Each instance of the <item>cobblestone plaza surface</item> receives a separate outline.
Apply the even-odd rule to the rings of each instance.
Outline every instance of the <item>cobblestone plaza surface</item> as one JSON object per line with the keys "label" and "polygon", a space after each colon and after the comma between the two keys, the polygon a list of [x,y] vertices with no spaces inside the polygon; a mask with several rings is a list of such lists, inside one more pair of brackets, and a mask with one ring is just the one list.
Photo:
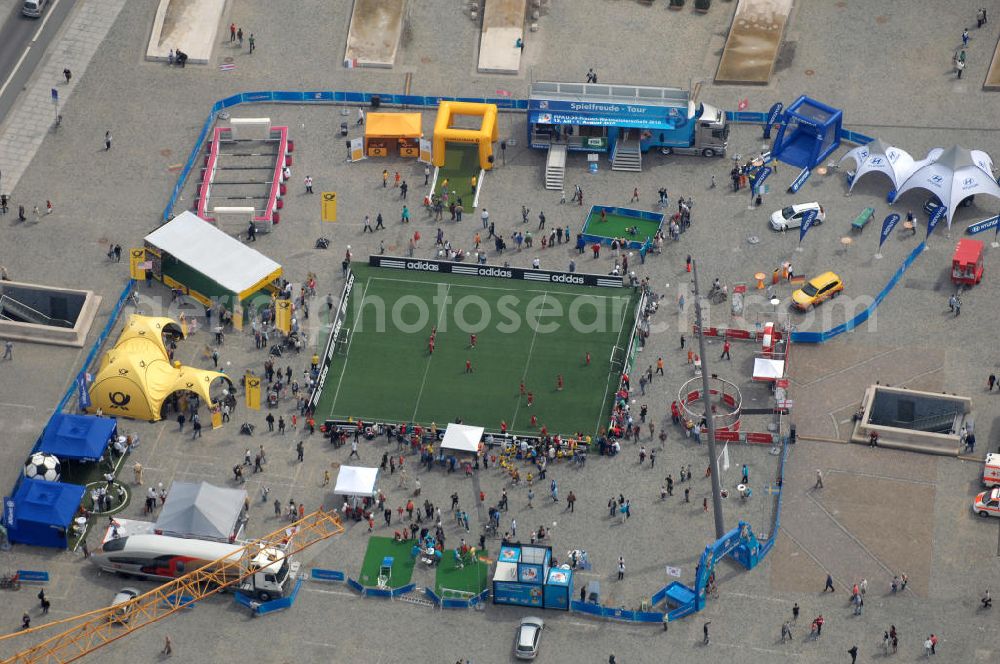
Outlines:
{"label": "cobblestone plaza surface", "polygon": [[[428,0],[412,5],[393,69],[343,69],[351,2],[233,0],[223,19],[255,34],[256,51],[234,49],[220,30],[210,65],[176,68],[143,60],[156,3],[80,2],[0,131],[0,188],[12,196],[13,213],[0,218],[0,261],[13,279],[94,290],[105,298],[87,348],[106,321],[128,271],[104,258],[110,242],[132,248],[156,225],[212,102],[240,91],[339,90],[465,96],[526,95],[531,80],[583,80],[590,67],[606,82],[700,88],[699,99],[733,111],[744,97],[755,112],[806,94],[844,110],[844,125],[922,157],[931,147],[958,144],[1000,155],[995,123],[1000,101],[980,88],[998,39],[997,22],[975,29],[976,2],[804,1],[794,8],[774,75],[766,87],[711,85],[735,3],[716,1],[706,15],[624,0],[555,0],[527,37],[519,76],[476,74],[479,32],[457,0]],[[919,660],[928,634],[938,635],[937,660],[983,664],[1000,660],[1000,631],[995,614],[978,608],[985,587],[1000,588],[1000,528],[970,512],[986,447],[995,452],[1000,436],[1000,406],[984,384],[998,365],[995,249],[988,244],[984,282],[966,293],[960,318],[947,311],[949,256],[965,225],[996,213],[999,202],[979,196],[975,207],[958,211],[950,237],[943,227],[866,325],[825,345],[793,347],[790,392],[800,441],[788,452],[781,533],[766,561],[750,573],[727,561],[717,569],[720,595],[701,613],[663,627],[597,621],[572,613],[547,612],[539,662],[640,662],[845,662],[856,643],[861,662],[880,660],[882,632],[894,624],[900,634],[899,661]],[[659,187],[694,200],[691,229],[659,255],[629,265],[664,297],[638,366],[666,364],[635,405],[647,404],[657,431],[669,430],[665,444],[647,434],[616,458],[590,457],[585,467],[555,464],[561,500],[572,490],[579,497],[574,512],[548,498],[548,484],[536,485],[534,507],[527,508],[526,488],[513,488],[501,529],[551,528],[555,555],[586,548],[595,567],[576,582],[601,581],[602,603],[633,608],[670,580],[668,565],[690,584],[699,555],[714,538],[712,516],[701,508],[710,491],[706,450],[670,425],[669,404],[692,374],[679,336],[692,343],[687,255],[697,259],[702,282],[752,283],[754,274],[791,260],[798,275],[836,270],[847,284],[844,296],[808,315],[785,313],[791,288],[779,285],[779,309],[754,294],[744,315],[747,325],[786,316],[801,329],[819,331],[839,324],[867,305],[920,240],[907,235],[891,235],[876,260],[877,223],[843,246],[850,222],[866,205],[876,207],[876,223],[887,214],[885,180],[863,180],[848,198],[842,174],[814,175],[796,196],[784,193],[796,170],[780,164],[761,209],[747,209],[747,194],[727,189],[730,160],[644,154],[642,173],[588,172],[584,155],[569,156],[565,186],[582,185],[588,205],[560,204],[559,193],[543,189],[545,153],[526,149],[525,115],[504,113],[499,133],[510,142],[505,161],[486,176],[479,202],[504,236],[521,229],[521,205],[531,208],[530,230],[544,211],[548,225],[580,230],[590,204],[625,206],[638,186],[642,209],[654,209]],[[508,662],[515,628],[526,610],[489,605],[482,611],[439,611],[409,602],[363,599],[342,586],[309,581],[291,610],[256,619],[221,595],[122,639],[91,656],[110,663],[157,660],[166,634],[174,643],[173,661],[329,662]],[[438,226],[457,247],[471,249],[481,210],[468,210],[462,222],[432,222],[420,207],[424,166],[394,158],[347,164],[339,123],[355,121],[335,106],[247,105],[233,113],[289,126],[295,145],[293,172],[279,225],[255,244],[296,282],[316,272],[321,298],[342,288],[340,261],[348,244],[358,261],[385,243],[388,253],[404,253],[414,228],[423,236],[414,255],[431,259]],[[132,457],[145,467],[145,483],[204,480],[227,486],[246,446],[265,445],[269,463],[245,485],[253,502],[248,534],[261,535],[281,525],[259,498],[262,485],[276,498],[337,508],[322,472],[347,462],[350,446],[334,450],[320,436],[268,434],[261,413],[239,406],[233,423],[193,441],[174,424],[122,423],[143,441]],[[974,456],[957,459],[848,445],[850,419],[866,387],[874,382],[972,396],[979,443]],[[0,362],[0,486],[10,487],[42,426],[79,369],[87,351],[17,343],[13,360]],[[77,553],[17,546],[0,554],[0,569],[48,569],[51,612],[41,616],[33,587],[1,592],[0,631],[14,631],[27,610],[36,625],[102,607],[124,585],[153,586],[100,574]],[[749,502],[723,501],[727,528],[744,518],[761,534],[769,529],[776,458],[764,447],[732,445],[724,486],[733,489],[746,462],[756,494]],[[615,259],[578,256],[572,244],[495,255],[490,244],[489,262],[528,267],[537,256],[543,268],[608,273]],[[350,522],[347,533],[305,551],[304,566],[360,572],[368,527]],[[720,343],[709,343],[710,370],[741,386],[746,407],[766,407],[771,394],[749,380],[755,346],[734,341],[731,361],[720,360]],[[820,201],[828,215],[797,251],[798,233],[777,234],[766,226],[773,209],[808,201]],[[454,491],[468,510],[477,503],[470,479],[418,470],[423,496],[446,509]],[[263,365],[252,336],[234,334],[219,348],[221,363],[233,376]],[[762,149],[760,127],[733,126],[729,154],[751,155]],[[409,181],[413,223],[402,226],[400,190],[381,187],[383,167]],[[203,329],[179,346],[178,360],[210,368],[202,349],[212,341]],[[174,312],[167,289],[139,287],[142,312]],[[304,324],[311,344],[322,344],[327,316],[319,301]],[[963,79],[951,74],[951,59],[967,26],[972,34]],[[338,192],[338,222],[321,223],[318,191]],[[661,502],[660,484],[690,464],[694,477]],[[863,615],[853,616],[849,587],[864,577],[870,582]],[[606,515],[609,497],[631,498],[633,516],[625,523]],[[479,473],[488,504],[499,497],[504,479],[493,469]],[[781,644],[780,629],[796,602],[802,609],[792,643]],[[43,207],[50,199],[54,213],[17,223],[17,205]],[[406,500],[394,474],[381,480],[393,508]],[[36,642],[38,635],[0,642],[0,659]],[[51,87],[60,88],[62,127],[52,133]],[[362,234],[362,219],[382,211],[387,230]],[[376,466],[387,444],[362,445],[362,463]],[[198,171],[184,186],[178,211],[192,205]],[[827,619],[821,639],[809,640],[809,621],[819,613]],[[277,360],[300,375],[311,352]],[[920,210],[925,196],[913,192],[893,208]],[[655,469],[638,461],[638,445],[657,450]],[[904,593],[889,593],[890,580],[902,572],[911,579]],[[729,323],[728,305],[709,310],[711,324]],[[414,583],[432,586],[433,573],[417,568]],[[258,425],[252,439],[237,435],[243,420]],[[445,518],[449,545],[463,534]],[[704,621],[711,621],[711,645],[701,645]],[[319,235],[332,239],[329,251],[313,248]],[[625,557],[626,577],[617,582],[617,556]],[[434,112],[424,109],[424,132],[431,132]],[[140,500],[122,515],[141,519]],[[313,197],[301,185],[307,174],[315,180]],[[305,440],[304,463],[296,462],[297,441]],[[75,72],[70,86],[61,83],[64,66]],[[824,472],[824,488],[814,489],[816,468]],[[828,573],[838,590],[821,593]],[[105,131],[113,133],[113,149],[104,151]]]}

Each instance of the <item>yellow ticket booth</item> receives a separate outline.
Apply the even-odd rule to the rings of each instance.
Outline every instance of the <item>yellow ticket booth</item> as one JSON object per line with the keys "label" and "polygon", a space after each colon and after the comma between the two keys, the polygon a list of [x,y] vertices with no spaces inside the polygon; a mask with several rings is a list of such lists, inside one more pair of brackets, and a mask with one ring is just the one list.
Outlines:
{"label": "yellow ticket booth", "polygon": [[369,113],[366,118],[365,135],[365,154],[369,157],[386,157],[394,154],[402,157],[415,158],[419,156],[419,140],[422,135],[422,113]]}

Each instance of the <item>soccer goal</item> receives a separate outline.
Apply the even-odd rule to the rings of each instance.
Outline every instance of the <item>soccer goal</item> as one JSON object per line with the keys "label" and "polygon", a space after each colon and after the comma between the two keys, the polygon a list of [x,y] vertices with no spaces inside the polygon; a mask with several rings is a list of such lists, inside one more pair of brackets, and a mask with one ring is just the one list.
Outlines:
{"label": "soccer goal", "polygon": [[346,355],[350,336],[351,328],[343,327],[338,332],[334,346],[334,351],[336,355]]}
{"label": "soccer goal", "polygon": [[611,373],[619,373],[623,371],[626,355],[626,351],[623,347],[617,346],[613,346],[609,362]]}

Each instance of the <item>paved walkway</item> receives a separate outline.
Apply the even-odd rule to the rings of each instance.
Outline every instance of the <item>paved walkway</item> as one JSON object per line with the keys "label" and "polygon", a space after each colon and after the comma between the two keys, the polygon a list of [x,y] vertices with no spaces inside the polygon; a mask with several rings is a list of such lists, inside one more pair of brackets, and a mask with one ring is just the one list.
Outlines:
{"label": "paved walkway", "polygon": [[[0,170],[4,175],[3,188],[6,193],[14,191],[25,171],[39,150],[48,132],[53,131],[56,116],[67,102],[98,49],[107,36],[125,4],[125,0],[103,0],[79,4],[62,37],[54,43],[43,64],[37,71],[12,112],[0,130]],[[70,120],[65,119],[59,131],[72,131]],[[66,83],[63,72],[67,67],[73,74],[70,84]],[[51,89],[58,90],[59,106],[53,104]]]}

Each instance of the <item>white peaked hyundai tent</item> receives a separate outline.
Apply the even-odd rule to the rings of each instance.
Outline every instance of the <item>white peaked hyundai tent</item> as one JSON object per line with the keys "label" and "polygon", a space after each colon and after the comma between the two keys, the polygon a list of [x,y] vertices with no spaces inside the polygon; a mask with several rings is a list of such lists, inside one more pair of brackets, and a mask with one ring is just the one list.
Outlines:
{"label": "white peaked hyundai tent", "polygon": [[334,493],[338,495],[362,497],[370,497],[375,493],[379,470],[378,468],[342,466],[338,473]]}
{"label": "white peaked hyundai tent", "polygon": [[475,454],[478,452],[478,447],[485,431],[484,427],[478,427],[454,423],[448,423],[441,446],[442,451],[447,450]]}
{"label": "white peaked hyundai tent", "polygon": [[182,482],[172,482],[167,499],[154,526],[154,533],[169,536],[231,542],[238,538],[243,525],[242,513],[247,495],[245,490],[215,486],[205,482],[192,483]]}
{"label": "white peaked hyundai tent", "polygon": [[856,165],[855,174],[848,189],[852,190],[855,184],[864,176],[871,173],[882,173],[890,179],[895,190],[912,172],[914,160],[910,154],[901,149],[886,145],[879,138],[870,143],[856,147],[842,157],[840,165],[849,159],[853,159]]}
{"label": "white peaked hyundai tent", "polygon": [[993,161],[986,152],[978,150],[970,150],[960,146],[954,146],[941,152],[939,156],[931,162],[925,163],[915,170],[897,190],[897,197],[912,189],[922,189],[932,192],[947,208],[946,214],[949,228],[955,210],[963,200],[973,195],[982,194],[1000,198],[1000,188],[992,174]]}

